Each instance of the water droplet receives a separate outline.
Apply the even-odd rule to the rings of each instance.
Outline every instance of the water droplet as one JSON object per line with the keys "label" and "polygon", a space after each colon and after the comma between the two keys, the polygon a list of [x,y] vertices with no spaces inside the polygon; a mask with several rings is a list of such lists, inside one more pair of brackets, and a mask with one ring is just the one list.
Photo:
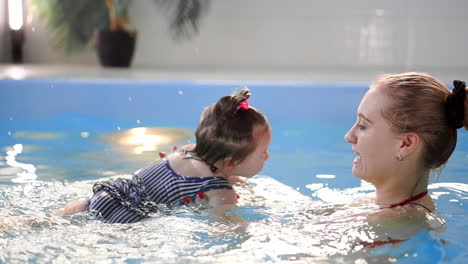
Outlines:
{"label": "water droplet", "polygon": [[53,84],[49,87],[54,88],[55,88],[55,85]]}
{"label": "water droplet", "polygon": [[35,27],[32,27],[32,32],[35,32]]}
{"label": "water droplet", "polygon": [[120,131],[121,130],[120,126],[117,126],[117,130]]}
{"label": "water droplet", "polygon": [[13,118],[10,116],[9,119],[11,122]]}
{"label": "water droplet", "polygon": [[8,135],[11,136],[11,132],[9,131],[8,130]]}
{"label": "water droplet", "polygon": [[139,125],[141,123],[140,120],[136,120],[136,121]]}
{"label": "water droplet", "polygon": [[183,91],[181,90],[179,90],[178,93],[179,95],[183,95]]}
{"label": "water droplet", "polygon": [[128,97],[128,100],[131,102],[134,100],[130,97]]}
{"label": "water droplet", "polygon": [[82,138],[88,138],[89,136],[89,132],[81,132],[80,134]]}
{"label": "water droplet", "polygon": [[300,189],[300,187],[297,187],[296,190],[299,191]]}
{"label": "water droplet", "polygon": [[336,175],[330,174],[316,174],[315,177],[317,178],[328,179],[332,179],[336,178]]}

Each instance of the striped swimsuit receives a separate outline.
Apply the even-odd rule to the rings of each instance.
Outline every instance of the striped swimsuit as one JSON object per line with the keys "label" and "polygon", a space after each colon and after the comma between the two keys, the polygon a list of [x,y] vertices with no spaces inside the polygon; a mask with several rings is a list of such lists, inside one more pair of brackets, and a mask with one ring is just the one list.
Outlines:
{"label": "striped swimsuit", "polygon": [[158,204],[166,204],[170,206],[184,204],[184,199],[190,199],[194,201],[199,192],[204,192],[215,189],[233,189],[232,185],[224,178],[220,177],[188,177],[182,176],[173,171],[167,159],[161,159],[150,166],[141,170],[129,180],[123,178],[101,182],[96,182],[93,187],[93,195],[88,205],[88,212],[96,218],[101,219],[109,223],[129,223],[136,222],[146,217],[151,213],[156,212]]}

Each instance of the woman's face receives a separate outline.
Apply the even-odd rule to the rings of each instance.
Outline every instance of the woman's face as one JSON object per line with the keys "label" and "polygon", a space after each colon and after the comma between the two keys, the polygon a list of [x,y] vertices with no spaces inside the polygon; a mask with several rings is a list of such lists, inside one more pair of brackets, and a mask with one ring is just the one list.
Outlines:
{"label": "woman's face", "polygon": [[357,113],[357,121],[345,136],[345,140],[352,144],[352,150],[360,156],[354,158],[352,171],[355,176],[369,182],[376,184],[384,181],[394,173],[397,168],[397,160],[396,158],[399,153],[399,146],[401,142],[396,134],[392,132],[389,124],[382,115],[382,111],[389,102],[389,98],[379,90],[372,88],[364,96],[359,106]]}

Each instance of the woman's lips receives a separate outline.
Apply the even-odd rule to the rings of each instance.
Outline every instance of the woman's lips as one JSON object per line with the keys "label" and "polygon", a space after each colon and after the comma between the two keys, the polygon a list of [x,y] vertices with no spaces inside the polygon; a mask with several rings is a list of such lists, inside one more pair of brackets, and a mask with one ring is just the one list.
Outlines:
{"label": "woman's lips", "polygon": [[355,167],[357,167],[361,164],[362,160],[362,157],[361,156],[357,156],[354,160],[353,163]]}

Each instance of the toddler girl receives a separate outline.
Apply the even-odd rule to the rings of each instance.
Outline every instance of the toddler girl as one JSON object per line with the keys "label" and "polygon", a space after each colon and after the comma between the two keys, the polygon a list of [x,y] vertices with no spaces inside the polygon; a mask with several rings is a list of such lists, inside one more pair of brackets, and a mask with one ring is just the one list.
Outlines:
{"label": "toddler girl", "polygon": [[240,180],[237,176],[251,177],[257,174],[262,168],[269,155],[267,149],[271,140],[271,129],[265,116],[247,103],[251,92],[245,87],[239,93],[223,97],[216,103],[205,109],[195,133],[196,144],[184,146],[170,155],[159,160],[148,167],[140,170],[130,179],[118,179],[95,183],[93,187],[93,195],[90,200],[73,201],[65,206],[64,213],[69,214],[86,210],[93,215],[110,223],[129,223],[138,221],[157,211],[156,204],[166,204],[170,206],[195,202],[202,200],[206,201],[216,214],[222,214],[231,209],[237,203],[237,196],[231,184]]}

